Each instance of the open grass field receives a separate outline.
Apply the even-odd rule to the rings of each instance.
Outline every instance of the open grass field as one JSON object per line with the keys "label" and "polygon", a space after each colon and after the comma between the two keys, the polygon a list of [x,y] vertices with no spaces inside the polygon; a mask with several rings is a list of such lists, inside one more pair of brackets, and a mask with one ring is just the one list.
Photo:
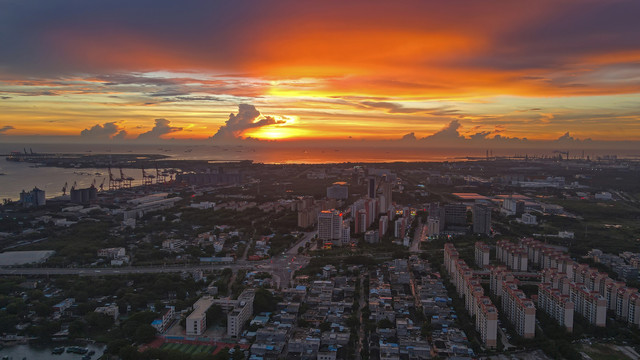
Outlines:
{"label": "open grass field", "polygon": [[176,350],[188,354],[207,353],[212,354],[216,348],[215,346],[205,345],[186,344],[172,343],[166,343],[162,345],[161,344],[160,349],[167,350]]}

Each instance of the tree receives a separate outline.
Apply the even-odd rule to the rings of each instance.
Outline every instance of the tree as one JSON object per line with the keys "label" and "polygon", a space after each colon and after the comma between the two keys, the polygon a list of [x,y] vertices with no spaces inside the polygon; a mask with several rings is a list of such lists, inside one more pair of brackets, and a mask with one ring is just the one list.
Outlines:
{"label": "tree", "polygon": [[129,345],[130,343],[128,340],[124,339],[119,339],[111,341],[107,345],[106,353],[110,354],[119,354],[120,350],[125,347]]}
{"label": "tree", "polygon": [[156,330],[155,328],[148,324],[142,324],[136,329],[134,337],[134,341],[137,343],[146,343],[150,342],[154,340],[156,336]]}
{"label": "tree", "polygon": [[359,327],[360,323],[359,319],[354,314],[349,317],[346,322],[347,326],[348,326],[352,329],[356,329]]}
{"label": "tree", "polygon": [[259,288],[255,293],[254,301],[253,305],[254,315],[256,315],[262,312],[272,312],[276,310],[277,304],[281,299],[276,297],[269,291],[263,288]]}
{"label": "tree", "polygon": [[80,320],[74,320],[69,326],[69,333],[73,336],[75,337],[80,336],[85,333],[87,329],[87,325],[84,321]]}
{"label": "tree", "polygon": [[240,347],[236,346],[234,349],[233,355],[232,355],[231,359],[234,360],[244,360],[245,358],[244,353]]}
{"label": "tree", "polygon": [[126,345],[128,346],[123,347],[119,350],[118,354],[122,360],[136,360],[138,359],[140,355],[136,348],[130,345]]}
{"label": "tree", "polygon": [[34,306],[34,310],[38,316],[45,317],[49,316],[52,312],[52,307],[40,302],[36,302]]}
{"label": "tree", "polygon": [[223,349],[213,357],[213,360],[230,360],[228,349]]}
{"label": "tree", "polygon": [[310,324],[305,320],[301,318],[297,320],[297,326],[302,328],[306,328],[310,327]]}
{"label": "tree", "polygon": [[394,328],[394,324],[388,319],[385,318],[385,319],[380,320],[377,325],[379,329],[385,329]]}
{"label": "tree", "polygon": [[319,328],[321,331],[322,332],[330,331],[331,329],[331,323],[328,322],[324,322],[319,325]]}
{"label": "tree", "polygon": [[91,312],[86,315],[85,318],[87,322],[92,329],[101,330],[108,330],[114,323],[113,317],[106,314],[101,313]]}

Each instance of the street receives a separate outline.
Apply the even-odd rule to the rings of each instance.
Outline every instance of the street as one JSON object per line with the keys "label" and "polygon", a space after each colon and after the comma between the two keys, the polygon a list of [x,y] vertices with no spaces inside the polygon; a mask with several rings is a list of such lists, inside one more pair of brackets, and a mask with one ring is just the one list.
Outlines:
{"label": "street", "polygon": [[280,287],[288,287],[294,272],[307,264],[309,259],[297,253],[299,247],[303,246],[315,236],[316,232],[307,232],[301,239],[282,255],[276,256],[270,259],[255,261],[239,260],[234,263],[222,264],[206,264],[179,266],[119,267],[97,268],[0,268],[0,275],[43,275],[47,276],[66,275],[91,276],[107,276],[129,274],[160,273],[180,273],[185,271],[189,272],[199,270],[206,271],[221,270],[226,268],[230,268],[235,272],[240,269],[267,271],[272,274]]}

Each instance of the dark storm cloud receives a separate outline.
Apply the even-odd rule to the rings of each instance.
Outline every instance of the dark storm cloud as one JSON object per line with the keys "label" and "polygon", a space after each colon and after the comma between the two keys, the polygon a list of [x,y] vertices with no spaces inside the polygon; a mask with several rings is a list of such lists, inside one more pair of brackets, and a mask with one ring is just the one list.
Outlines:
{"label": "dark storm cloud", "polygon": [[[155,1],[117,1],[101,2],[71,0],[55,1],[4,2],[0,14],[0,45],[4,55],[0,55],[0,62],[14,72],[40,73],[107,70],[98,68],[107,65],[114,71],[127,64],[94,64],[75,58],[53,41],[65,34],[87,37],[129,35],[142,41],[155,41],[159,47],[174,50],[176,54],[189,54],[190,63],[205,65],[209,62],[225,67],[253,54],[250,46],[258,34],[252,26],[287,19],[284,9],[288,9],[302,19],[342,10],[345,16],[358,12],[380,16],[383,6],[367,8],[345,7],[338,4],[318,4],[312,9],[293,2],[286,2],[275,5],[241,1],[227,2],[222,1],[183,3],[165,0]],[[640,10],[640,1],[541,1],[539,7],[551,9],[532,21],[519,23],[508,31],[498,32],[485,53],[460,60],[471,66],[485,66],[502,69],[521,69],[560,66],[570,56],[636,48],[640,45],[640,22],[636,20]],[[387,16],[392,21],[403,14],[431,10],[434,25],[439,27],[443,23],[459,24],[461,31],[468,31],[465,21],[476,27],[481,20],[465,18],[479,5],[466,0],[457,4],[427,1],[410,3]],[[494,1],[481,4],[487,14],[500,9],[507,2]],[[112,83],[126,83],[127,80],[114,78]],[[112,51],[127,51],[126,46]],[[424,83],[416,83],[415,87],[424,87]],[[421,25],[421,29],[430,29],[425,25]],[[117,40],[110,45],[119,46]],[[132,57],[146,55],[134,53]],[[495,20],[486,15],[488,21]]]}
{"label": "dark storm cloud", "polygon": [[[587,61],[585,57],[606,53],[632,50],[640,48],[640,21],[636,20],[640,12],[640,1],[586,1],[584,2],[559,2],[557,10],[534,22],[497,35],[493,42],[498,46],[491,47],[488,53],[462,60],[466,65],[505,70],[541,69],[561,69],[565,66],[580,60]],[[522,80],[543,81],[552,81],[538,76],[520,76]]]}
{"label": "dark storm cloud", "polygon": [[[234,28],[230,23],[230,19],[244,18],[248,22],[254,15],[253,6],[223,2],[178,3],[166,0],[154,1],[126,1],[120,0],[105,2],[66,0],[53,2],[41,0],[29,2],[15,1],[2,3],[0,14],[0,46],[3,50],[0,56],[0,64],[5,66],[14,73],[47,75],[65,73],[117,71],[123,64],[108,64],[109,69],[104,68],[104,64],[94,64],[77,57],[69,52],[75,45],[71,39],[63,39],[67,34],[76,37],[88,37],[130,35],[149,40],[153,39],[166,48],[190,52],[190,56],[203,62],[223,48],[229,58],[238,46],[233,35]],[[113,77],[110,82],[114,84],[129,82],[121,77]],[[113,51],[127,51],[125,47]],[[131,53],[132,57],[144,55]]]}

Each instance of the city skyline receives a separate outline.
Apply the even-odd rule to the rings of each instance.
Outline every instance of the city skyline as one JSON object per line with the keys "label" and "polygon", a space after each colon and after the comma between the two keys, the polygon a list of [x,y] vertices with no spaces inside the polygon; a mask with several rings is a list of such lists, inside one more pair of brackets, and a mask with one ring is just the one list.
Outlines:
{"label": "city skyline", "polygon": [[385,145],[457,146],[534,148],[543,147],[635,149],[640,141],[640,43],[640,24],[634,19],[640,5],[631,1],[541,1],[527,5],[505,1],[444,3],[435,2],[320,4],[240,2],[178,5],[164,2],[136,2],[82,3],[70,1],[31,3],[6,1],[0,19],[0,45],[5,50],[0,58],[0,139],[7,142],[32,141],[153,143],[171,140],[221,143],[264,140],[261,144],[331,142],[347,145],[364,141]]}

